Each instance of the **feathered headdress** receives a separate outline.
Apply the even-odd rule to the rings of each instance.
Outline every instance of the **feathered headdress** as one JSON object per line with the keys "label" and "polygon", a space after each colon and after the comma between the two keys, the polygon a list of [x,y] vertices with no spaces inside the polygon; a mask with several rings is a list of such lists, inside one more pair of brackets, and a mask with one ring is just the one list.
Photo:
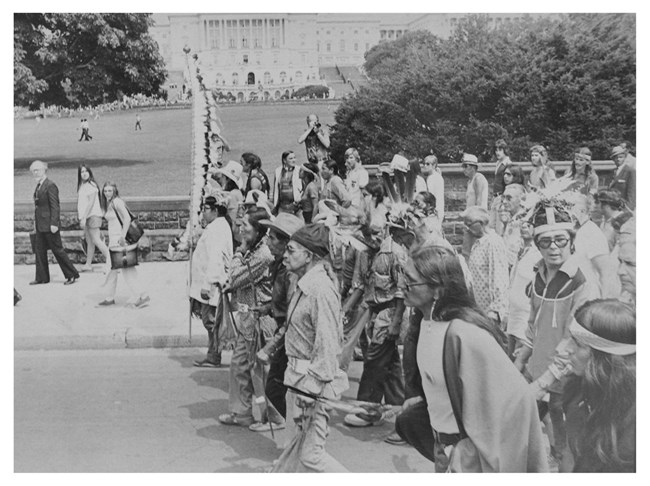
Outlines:
{"label": "feathered headdress", "polygon": [[571,211],[577,200],[580,195],[575,192],[566,190],[572,181],[558,180],[549,186],[534,192],[528,193],[522,204],[522,209],[515,217],[528,222],[534,226],[534,235],[553,230],[561,229],[572,230],[576,228],[571,215]]}
{"label": "feathered headdress", "polygon": [[390,227],[399,228],[411,232],[413,232],[415,228],[421,224],[421,218],[408,203],[400,202],[392,206],[387,216],[387,226]]}

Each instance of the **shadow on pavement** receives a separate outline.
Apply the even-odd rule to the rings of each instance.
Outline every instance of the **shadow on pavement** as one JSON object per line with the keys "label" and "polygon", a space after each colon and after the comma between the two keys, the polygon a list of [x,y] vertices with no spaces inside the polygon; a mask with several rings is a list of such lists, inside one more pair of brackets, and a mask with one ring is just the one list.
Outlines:
{"label": "shadow on pavement", "polygon": [[[225,444],[233,451],[233,455],[221,457],[222,461],[231,463],[231,466],[218,469],[214,472],[264,472],[270,468],[273,461],[277,459],[281,453],[274,440],[256,432],[251,432],[247,428],[217,424],[196,430],[198,436]],[[260,461],[259,466],[251,466],[251,461],[255,462]]]}

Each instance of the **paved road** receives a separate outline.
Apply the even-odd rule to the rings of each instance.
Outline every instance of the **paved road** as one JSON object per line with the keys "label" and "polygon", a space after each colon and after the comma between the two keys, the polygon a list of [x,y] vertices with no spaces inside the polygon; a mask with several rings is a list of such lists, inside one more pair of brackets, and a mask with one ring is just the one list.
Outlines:
{"label": "paved road", "polygon": [[[216,417],[227,411],[228,383],[227,367],[219,369],[199,369],[191,366],[192,360],[201,356],[201,349],[177,348],[173,349],[148,349],[49,351],[16,351],[14,356],[15,372],[15,472],[264,472],[280,454],[278,446],[285,440],[285,431],[278,433],[274,441],[269,433],[261,434],[219,424]],[[382,440],[393,431],[390,423],[364,429],[351,429],[342,424],[342,415],[333,415],[328,451],[349,470],[355,472],[433,472],[433,466],[410,447],[386,445]],[[361,369],[360,363],[353,363],[351,371],[351,388],[345,395],[351,398],[355,396]],[[224,363],[229,363],[229,355],[224,355]]]}

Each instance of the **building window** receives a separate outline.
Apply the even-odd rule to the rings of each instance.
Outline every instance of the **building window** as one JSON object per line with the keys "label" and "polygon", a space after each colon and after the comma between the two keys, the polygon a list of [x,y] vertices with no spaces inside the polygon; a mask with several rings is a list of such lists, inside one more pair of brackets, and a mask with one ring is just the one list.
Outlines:
{"label": "building window", "polygon": [[320,41],[317,41],[316,48],[317,46],[317,52],[320,52]]}
{"label": "building window", "polygon": [[256,48],[262,47],[263,37],[263,19],[252,19],[253,41],[253,46]]}
{"label": "building window", "polygon": [[229,48],[236,48],[237,44],[237,20],[226,20],[226,38],[227,44]]}
{"label": "building window", "polygon": [[331,50],[331,43],[328,42],[326,45],[326,52],[330,52]]}
{"label": "building window", "polygon": [[341,39],[340,42],[340,51],[343,52],[345,51],[345,40]]}
{"label": "building window", "polygon": [[297,83],[301,83],[303,79],[303,75],[301,71],[296,71],[295,76],[295,82]]}
{"label": "building window", "polygon": [[354,43],[354,50],[356,53],[359,49],[359,45],[358,43]]}
{"label": "building window", "polygon": [[281,73],[280,71],[280,83],[285,83],[286,81],[286,72],[282,71]]}
{"label": "building window", "polygon": [[232,72],[232,84],[234,85],[238,85],[239,82],[238,73],[234,72],[233,74]]}
{"label": "building window", "polygon": [[220,45],[221,34],[220,27],[220,21],[210,20],[212,21],[208,21],[208,38],[207,43],[208,41],[208,47],[212,49],[219,49]]}
{"label": "building window", "polygon": [[250,25],[250,20],[240,20],[239,23],[241,39],[243,48],[248,48],[249,46],[249,39],[250,31],[249,33]]}
{"label": "building window", "polygon": [[249,60],[249,56],[247,55],[243,55],[243,64],[248,64]]}
{"label": "building window", "polygon": [[354,30],[354,35],[358,35],[358,30]]}
{"label": "building window", "polygon": [[264,84],[269,84],[271,83],[271,79],[270,72],[266,71],[263,76]]}
{"label": "building window", "polygon": [[303,47],[305,46],[305,33],[301,33],[300,36],[300,46]]}
{"label": "building window", "polygon": [[325,32],[327,33],[325,34],[330,35],[330,31],[329,30]]}
{"label": "building window", "polygon": [[279,47],[280,43],[281,35],[281,21],[278,19],[269,19],[269,36],[271,44],[271,47]]}
{"label": "building window", "polygon": [[380,39],[382,40],[386,39],[386,32],[385,30],[381,30],[380,33]]}

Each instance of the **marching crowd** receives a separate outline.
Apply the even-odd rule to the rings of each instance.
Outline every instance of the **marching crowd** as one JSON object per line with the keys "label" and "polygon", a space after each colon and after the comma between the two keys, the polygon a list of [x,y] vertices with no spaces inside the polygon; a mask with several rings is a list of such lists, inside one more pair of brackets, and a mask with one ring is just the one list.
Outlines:
{"label": "marching crowd", "polygon": [[[636,162],[626,142],[611,149],[616,168],[612,182],[601,187],[587,147],[577,148],[571,168],[563,175],[556,174],[542,145],[530,148],[532,171],[527,175],[509,159],[506,141],[496,141],[493,194],[474,154],[463,155],[462,168],[468,181],[462,246],[457,249],[444,237],[445,182],[434,154],[419,161],[397,154],[371,178],[354,147],[345,151],[344,167],[329,157],[329,136],[315,115],[307,116],[307,129],[297,140],[306,146],[307,163],[299,164],[297,154],[287,150],[271,181],[256,153],[243,153],[239,162],[222,160],[229,144],[218,134],[211,135],[211,165],[202,203],[203,229],[194,242],[189,293],[193,315],[201,319],[210,339],[206,357],[193,363],[199,367],[220,367],[222,350],[233,349],[229,372],[229,411],[217,417],[221,423],[258,432],[288,428],[290,438],[273,471],[337,471],[341,467],[325,450],[331,410],[344,411],[344,423],[351,427],[370,427],[395,414],[395,431],[385,440],[394,445],[408,444],[434,463],[436,471],[542,472],[557,468],[562,472],[636,471],[636,237],[635,214]],[[88,241],[88,269],[96,245],[110,262],[109,247],[125,247],[132,217],[111,182],[100,191],[88,166],[79,167],[79,216]],[[30,167],[35,179],[37,275],[33,284],[48,283],[46,248],[53,249],[69,284],[80,277],[62,250],[58,228],[58,190],[46,177],[47,164],[37,161]],[[356,401],[339,400],[348,386],[347,370],[353,358],[364,360]],[[149,296],[139,287],[135,268],[125,265],[120,270],[132,290],[135,308],[148,304]],[[114,305],[118,270],[107,268],[107,291],[101,306]],[[103,217],[108,220],[109,246],[98,236]],[[261,422],[254,419],[253,406],[261,407]]]}
{"label": "marching crowd", "polygon": [[[201,319],[210,337],[208,353],[194,366],[219,367],[223,349],[233,348],[229,374],[229,412],[218,417],[221,423],[261,432],[289,427],[291,436],[273,471],[334,471],[341,467],[325,451],[331,409],[345,411],[344,423],[352,427],[369,427],[395,413],[395,431],[385,441],[394,444],[409,444],[434,463],[436,471],[484,471],[541,472],[556,468],[563,472],[635,471],[635,318],[636,247],[635,212],[636,163],[626,143],[612,147],[615,174],[608,187],[601,187],[587,147],[577,148],[571,168],[563,175],[556,174],[542,145],[531,147],[532,171],[526,175],[509,159],[506,141],[495,142],[496,166],[490,205],[489,185],[474,155],[464,154],[461,167],[468,180],[462,249],[457,250],[444,238],[444,179],[433,154],[418,162],[396,154],[390,164],[380,164],[378,177],[370,177],[354,147],[345,152],[344,167],[329,157],[329,136],[313,114],[298,142],[306,145],[307,162],[299,165],[296,154],[287,150],[271,181],[256,154],[244,153],[239,161],[222,162],[227,141],[213,133],[217,150],[203,204],[204,229],[195,246],[190,293],[194,314]],[[356,401],[341,402],[340,396],[348,387],[346,370],[354,356],[364,360]],[[260,405],[262,421],[254,421],[253,405]]]}

